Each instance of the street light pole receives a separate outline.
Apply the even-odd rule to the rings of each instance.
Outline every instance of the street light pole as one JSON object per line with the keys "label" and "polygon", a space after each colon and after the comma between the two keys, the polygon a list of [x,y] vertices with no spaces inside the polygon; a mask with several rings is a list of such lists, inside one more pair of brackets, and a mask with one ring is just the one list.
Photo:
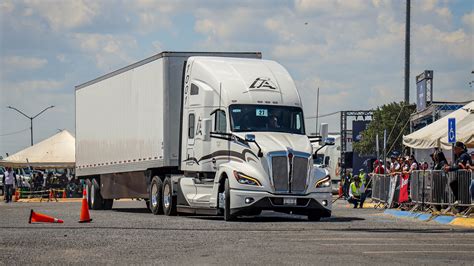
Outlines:
{"label": "street light pole", "polygon": [[18,112],[27,118],[30,119],[30,128],[31,142],[31,146],[33,146],[33,119],[37,117],[43,113],[47,110],[51,108],[56,107],[52,105],[48,107],[47,107],[40,112],[34,116],[29,116],[24,113],[16,108],[11,106],[8,106],[8,108],[14,110]]}

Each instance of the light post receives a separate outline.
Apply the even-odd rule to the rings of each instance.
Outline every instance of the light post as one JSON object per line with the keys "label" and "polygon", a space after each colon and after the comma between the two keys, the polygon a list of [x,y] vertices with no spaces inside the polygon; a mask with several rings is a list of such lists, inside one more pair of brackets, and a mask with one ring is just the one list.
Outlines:
{"label": "light post", "polygon": [[10,106],[7,107],[10,109],[12,109],[18,112],[29,119],[30,119],[30,124],[31,142],[31,146],[33,146],[33,119],[37,117],[43,113],[47,110],[51,108],[56,107],[52,105],[44,109],[40,112],[34,116],[31,117],[27,115],[21,111],[14,107]]}

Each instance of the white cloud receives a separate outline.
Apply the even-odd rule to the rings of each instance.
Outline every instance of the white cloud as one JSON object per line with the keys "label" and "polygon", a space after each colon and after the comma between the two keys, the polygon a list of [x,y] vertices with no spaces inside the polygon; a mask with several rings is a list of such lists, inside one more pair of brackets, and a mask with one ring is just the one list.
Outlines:
{"label": "white cloud", "polygon": [[12,1],[10,0],[5,0],[1,2],[0,3],[0,11],[3,13],[11,13],[14,9],[14,5]]}
{"label": "white cloud", "polygon": [[2,59],[2,67],[4,71],[29,70],[37,69],[42,67],[46,65],[48,62],[46,59],[33,57],[13,56],[8,56]]}
{"label": "white cloud", "polygon": [[5,93],[5,95],[10,94],[13,92],[30,93],[36,91],[54,91],[63,87],[64,83],[60,81],[56,80],[28,80],[24,81],[10,83],[6,83],[2,84],[2,89]]}
{"label": "white cloud", "polygon": [[29,15],[36,13],[47,21],[51,28],[56,31],[64,29],[70,29],[89,24],[99,13],[100,7],[97,1],[89,0],[78,0],[70,1],[52,0],[48,1],[36,0],[25,0],[25,3],[31,11],[27,11]]}
{"label": "white cloud", "polygon": [[471,12],[467,14],[465,14],[462,18],[462,22],[471,29],[474,29],[474,11],[472,12]]}
{"label": "white cloud", "polygon": [[121,67],[133,61],[133,60],[126,51],[136,48],[137,44],[136,40],[133,37],[125,35],[97,34],[75,33],[72,38],[78,43],[79,49],[95,59],[97,67],[105,71],[110,71],[116,68]]}

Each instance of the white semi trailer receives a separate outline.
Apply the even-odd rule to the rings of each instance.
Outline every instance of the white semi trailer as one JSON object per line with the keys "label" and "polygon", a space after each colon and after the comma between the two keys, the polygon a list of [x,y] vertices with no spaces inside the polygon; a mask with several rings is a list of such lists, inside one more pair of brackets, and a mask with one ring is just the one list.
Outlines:
{"label": "white semi trailer", "polygon": [[262,60],[260,53],[205,53],[164,52],[83,84],[76,87],[76,175],[85,180],[91,209],[111,209],[115,198],[144,198],[153,214],[175,215],[179,212],[198,214],[222,214],[226,220],[232,220],[241,215],[257,215],[263,210],[270,210],[307,215],[311,221],[331,216],[331,179],[313,168],[313,149],[309,139],[305,134],[304,120],[301,100],[292,78],[284,68],[274,61]]}

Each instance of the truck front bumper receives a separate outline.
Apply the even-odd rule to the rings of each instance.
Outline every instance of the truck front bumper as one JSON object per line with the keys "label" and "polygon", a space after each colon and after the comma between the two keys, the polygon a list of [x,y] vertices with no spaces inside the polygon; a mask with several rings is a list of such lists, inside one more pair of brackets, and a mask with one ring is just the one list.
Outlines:
{"label": "truck front bumper", "polygon": [[273,194],[268,192],[241,190],[230,190],[231,202],[231,213],[234,215],[241,215],[252,214],[264,210],[273,210],[273,211],[306,215],[310,213],[322,217],[331,217],[331,200],[332,196],[330,192],[316,192],[303,195],[289,194]]}

